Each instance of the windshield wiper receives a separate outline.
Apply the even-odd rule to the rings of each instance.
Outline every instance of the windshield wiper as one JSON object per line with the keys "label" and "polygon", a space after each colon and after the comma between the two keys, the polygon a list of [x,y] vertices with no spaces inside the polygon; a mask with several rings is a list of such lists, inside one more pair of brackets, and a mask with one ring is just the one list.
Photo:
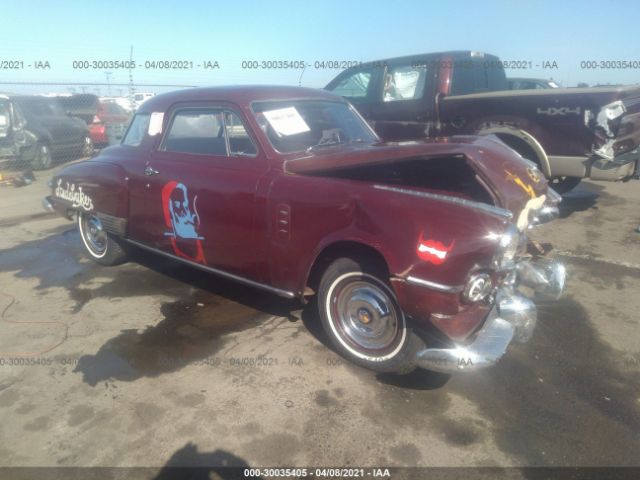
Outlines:
{"label": "windshield wiper", "polygon": [[327,142],[321,143],[311,146],[306,149],[306,152],[310,152],[318,148],[328,146],[343,145],[357,143],[370,143],[372,141],[361,138],[357,138],[347,141],[349,142],[336,141],[338,142]]}
{"label": "windshield wiper", "polygon": [[311,146],[306,149],[306,152],[310,152],[318,148],[329,146],[333,146],[342,144],[345,142],[336,141],[338,142],[327,142],[316,144]]}

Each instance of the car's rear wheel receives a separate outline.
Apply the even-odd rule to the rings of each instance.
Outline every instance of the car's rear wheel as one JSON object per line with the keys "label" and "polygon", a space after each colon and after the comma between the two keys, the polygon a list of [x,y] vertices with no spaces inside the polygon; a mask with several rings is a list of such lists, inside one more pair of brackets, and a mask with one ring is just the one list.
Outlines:
{"label": "car's rear wheel", "polygon": [[50,148],[48,144],[44,143],[38,143],[35,148],[36,148],[35,156],[32,161],[32,168],[35,170],[42,170],[51,168],[53,165],[53,160]]}
{"label": "car's rear wheel", "polygon": [[367,267],[366,262],[348,258],[339,258],[329,265],[320,281],[318,303],[320,317],[324,328],[332,343],[339,353],[351,361],[372,370],[382,372],[409,373],[416,368],[415,355],[424,345],[408,326],[407,321],[395,297],[394,293],[378,270]]}
{"label": "car's rear wheel", "polygon": [[87,212],[80,212],[77,219],[80,235],[86,251],[93,260],[100,264],[109,266],[124,263],[127,259],[127,253],[121,240],[105,231],[101,221],[97,216]]}

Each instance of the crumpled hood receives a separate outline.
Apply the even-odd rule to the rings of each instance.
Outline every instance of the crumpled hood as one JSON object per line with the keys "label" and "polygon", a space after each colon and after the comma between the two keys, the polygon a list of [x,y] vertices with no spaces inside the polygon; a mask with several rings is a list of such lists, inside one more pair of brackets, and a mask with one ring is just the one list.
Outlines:
{"label": "crumpled hood", "polygon": [[283,165],[286,173],[307,174],[318,174],[364,166],[400,162],[410,159],[447,157],[463,155],[478,174],[481,179],[491,190],[497,201],[497,206],[510,210],[517,218],[530,200],[547,194],[547,182],[542,173],[525,162],[517,153],[494,136],[456,136],[452,137],[398,142],[387,142],[364,146],[355,144],[330,148],[317,152],[302,154],[288,158]]}

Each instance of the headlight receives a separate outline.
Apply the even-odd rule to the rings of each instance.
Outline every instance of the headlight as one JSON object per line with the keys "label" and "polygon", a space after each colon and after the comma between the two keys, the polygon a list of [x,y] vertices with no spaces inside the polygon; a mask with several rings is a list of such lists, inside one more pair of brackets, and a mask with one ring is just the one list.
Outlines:
{"label": "headlight", "polygon": [[463,298],[466,302],[471,303],[479,302],[485,298],[490,294],[493,287],[491,277],[487,274],[473,274],[465,286],[463,293]]}
{"label": "headlight", "polygon": [[513,268],[514,264],[514,261],[519,249],[521,240],[521,235],[517,228],[513,225],[510,225],[504,233],[499,238],[498,250],[494,259],[494,264],[497,269],[502,270]]}

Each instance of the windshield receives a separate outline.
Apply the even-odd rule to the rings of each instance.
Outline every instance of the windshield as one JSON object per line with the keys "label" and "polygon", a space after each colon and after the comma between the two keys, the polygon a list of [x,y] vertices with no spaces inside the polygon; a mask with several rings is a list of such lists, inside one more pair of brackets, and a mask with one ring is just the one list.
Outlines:
{"label": "windshield", "polygon": [[355,111],[347,103],[325,100],[286,100],[282,101],[257,102],[251,105],[259,125],[277,151],[284,153],[317,149],[327,146],[354,143],[372,143],[379,140],[374,133]]}

